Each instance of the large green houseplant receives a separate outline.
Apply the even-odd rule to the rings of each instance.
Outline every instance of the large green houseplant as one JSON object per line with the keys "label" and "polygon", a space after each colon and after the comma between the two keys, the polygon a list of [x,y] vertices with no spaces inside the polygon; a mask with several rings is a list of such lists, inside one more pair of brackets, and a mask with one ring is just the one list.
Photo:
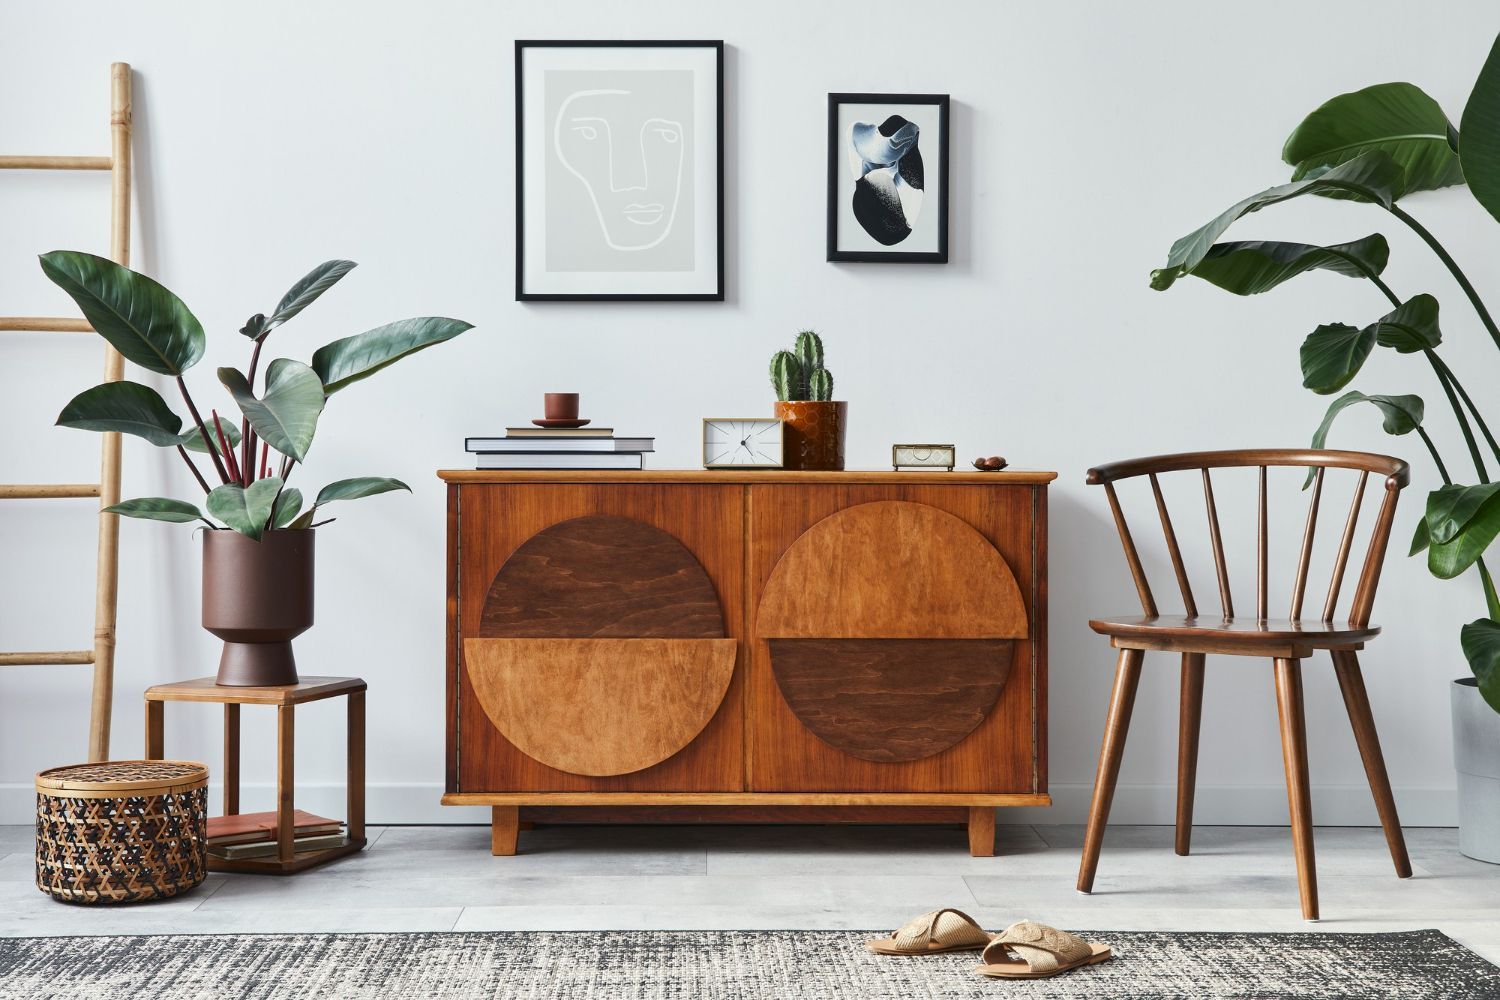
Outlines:
{"label": "large green houseplant", "polygon": [[[1443,484],[1430,492],[1411,547],[1412,556],[1426,551],[1429,571],[1445,580],[1473,570],[1480,578],[1486,613],[1461,628],[1461,646],[1474,678],[1458,682],[1500,713],[1500,595],[1482,556],[1500,532],[1500,481],[1493,481],[1491,461],[1500,466],[1500,445],[1476,402],[1440,353],[1439,302],[1431,293],[1403,294],[1384,279],[1390,247],[1379,232],[1349,242],[1322,246],[1276,241],[1215,242],[1241,216],[1308,194],[1372,205],[1411,229],[1448,269],[1484,330],[1500,349],[1500,329],[1464,270],[1438,239],[1400,204],[1414,192],[1465,184],[1482,207],[1500,220],[1500,39],[1496,39],[1456,129],[1436,101],[1411,83],[1385,83],[1335,97],[1309,114],[1288,137],[1281,155],[1293,169],[1289,182],[1249,196],[1172,245],[1166,265],[1151,273],[1151,287],[1166,291],[1179,278],[1190,274],[1240,296],[1263,293],[1298,275],[1321,269],[1368,282],[1390,307],[1382,316],[1356,324],[1324,323],[1307,335],[1299,353],[1304,387],[1330,395],[1350,385],[1375,347],[1423,358],[1445,398],[1473,466],[1473,480],[1461,470],[1453,474],[1429,431],[1423,399],[1416,394],[1368,394],[1354,389],[1334,398],[1311,442],[1321,449],[1338,414],[1356,403],[1370,403],[1381,413],[1384,429],[1395,436],[1416,433],[1429,452]],[[1461,814],[1484,816],[1481,831],[1465,821],[1464,853],[1500,862],[1500,718],[1484,713],[1477,697],[1456,689],[1454,702]],[[1465,803],[1470,778],[1484,779],[1488,804]],[[1494,375],[1478,375],[1473,381],[1490,385]]]}
{"label": "large green houseplant", "polygon": [[261,353],[271,333],[296,316],[355,267],[353,261],[335,260],[320,264],[290,288],[270,314],[256,313],[240,331],[250,343],[248,368],[219,367],[217,377],[241,413],[237,422],[212,409],[205,418],[183,377],[202,357],[206,339],[202,325],[180,298],[153,279],[101,257],[75,251],[56,251],[40,256],[43,273],[72,298],[90,323],[125,359],[173,382],[189,414],[188,426],[154,387],[128,380],[100,384],[74,397],[58,416],[58,426],[129,434],[177,452],[204,495],[203,508],[191,501],[162,497],[131,499],[106,508],[106,513],[170,522],[205,524],[203,618],[205,627],[225,641],[218,682],[245,685],[296,683],[290,640],[312,624],[313,539],[319,511],[329,503],[410,488],[387,476],[346,479],[324,485],[310,502],[287,481],[308,455],[325,402],[334,394],[409,355],[452,338],[472,327],[467,322],[435,316],[402,320],[329,343],[313,352],[309,363],[279,357],[261,368]]}

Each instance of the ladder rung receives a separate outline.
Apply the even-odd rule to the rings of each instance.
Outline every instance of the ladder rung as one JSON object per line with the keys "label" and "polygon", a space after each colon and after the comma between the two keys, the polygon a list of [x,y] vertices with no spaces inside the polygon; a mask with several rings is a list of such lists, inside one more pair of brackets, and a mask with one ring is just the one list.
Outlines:
{"label": "ladder rung", "polygon": [[92,327],[86,320],[60,317],[0,317],[0,331],[61,332],[92,332]]}
{"label": "ladder rung", "polygon": [[0,499],[41,499],[100,497],[100,485],[96,483],[89,484],[14,484],[0,485]]}
{"label": "ladder rung", "polygon": [[62,156],[40,155],[8,155],[0,157],[0,169],[67,170],[111,170],[113,165],[112,158],[108,156]]}
{"label": "ladder rung", "polygon": [[54,665],[89,664],[94,662],[94,652],[90,650],[78,651],[49,651],[0,653],[0,666],[9,665]]}

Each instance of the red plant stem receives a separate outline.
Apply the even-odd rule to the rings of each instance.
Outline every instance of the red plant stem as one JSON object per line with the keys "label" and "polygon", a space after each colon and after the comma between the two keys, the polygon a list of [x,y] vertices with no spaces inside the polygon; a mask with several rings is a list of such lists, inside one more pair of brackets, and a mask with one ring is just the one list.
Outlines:
{"label": "red plant stem", "polygon": [[179,374],[176,378],[180,391],[199,430],[214,466],[222,482],[227,484],[231,481],[223,462],[215,448],[204,421],[188,391],[184,380]]}
{"label": "red plant stem", "polygon": [[268,442],[262,442],[261,451],[261,469],[262,467],[261,478],[267,478],[270,476],[269,455],[269,446]]}
{"label": "red plant stem", "polygon": [[[243,455],[241,463],[242,467],[253,471],[256,448],[257,437],[247,418],[242,421],[242,437]],[[250,361],[247,380],[251,393],[253,394],[258,362],[263,344],[264,335],[255,341]]]}
{"label": "red plant stem", "polygon": [[206,495],[211,491],[209,485],[186,450],[182,445],[178,445],[177,450],[193,474],[195,478],[203,490]]}
{"label": "red plant stem", "polygon": [[228,465],[228,470],[235,481],[242,485],[248,485],[244,478],[236,460],[233,449],[229,445],[219,421],[216,410],[211,411],[217,436],[224,453],[224,457]]}

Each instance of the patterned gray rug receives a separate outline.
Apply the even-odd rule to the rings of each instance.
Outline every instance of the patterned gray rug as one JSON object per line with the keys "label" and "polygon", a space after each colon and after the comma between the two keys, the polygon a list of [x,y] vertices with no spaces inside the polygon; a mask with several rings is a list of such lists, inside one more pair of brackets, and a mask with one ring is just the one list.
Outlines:
{"label": "patterned gray rug", "polygon": [[977,957],[969,953],[913,958],[876,957],[859,946],[867,934],[838,931],[674,931],[122,936],[0,939],[0,998],[117,998],[381,998],[524,998],[528,1000],[742,1000],[746,998],[905,1000],[1007,996],[1140,1000],[1396,998],[1403,1000],[1493,1000],[1500,997],[1500,970],[1436,930],[1387,934],[1288,934],[1092,932],[1085,936],[1112,946],[1116,960],[1042,981],[994,981],[971,973]]}

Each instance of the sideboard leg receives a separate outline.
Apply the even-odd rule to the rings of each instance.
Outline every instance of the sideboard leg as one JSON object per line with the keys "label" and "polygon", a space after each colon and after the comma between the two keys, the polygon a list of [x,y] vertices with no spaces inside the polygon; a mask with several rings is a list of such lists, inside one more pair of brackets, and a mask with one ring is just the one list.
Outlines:
{"label": "sideboard leg", "polygon": [[995,853],[995,809],[991,807],[971,807],[968,811],[967,829],[971,856],[978,857],[993,857]]}
{"label": "sideboard leg", "polygon": [[492,847],[491,852],[493,856],[512,856],[516,854],[519,829],[519,806],[501,806],[497,805],[492,807]]}

